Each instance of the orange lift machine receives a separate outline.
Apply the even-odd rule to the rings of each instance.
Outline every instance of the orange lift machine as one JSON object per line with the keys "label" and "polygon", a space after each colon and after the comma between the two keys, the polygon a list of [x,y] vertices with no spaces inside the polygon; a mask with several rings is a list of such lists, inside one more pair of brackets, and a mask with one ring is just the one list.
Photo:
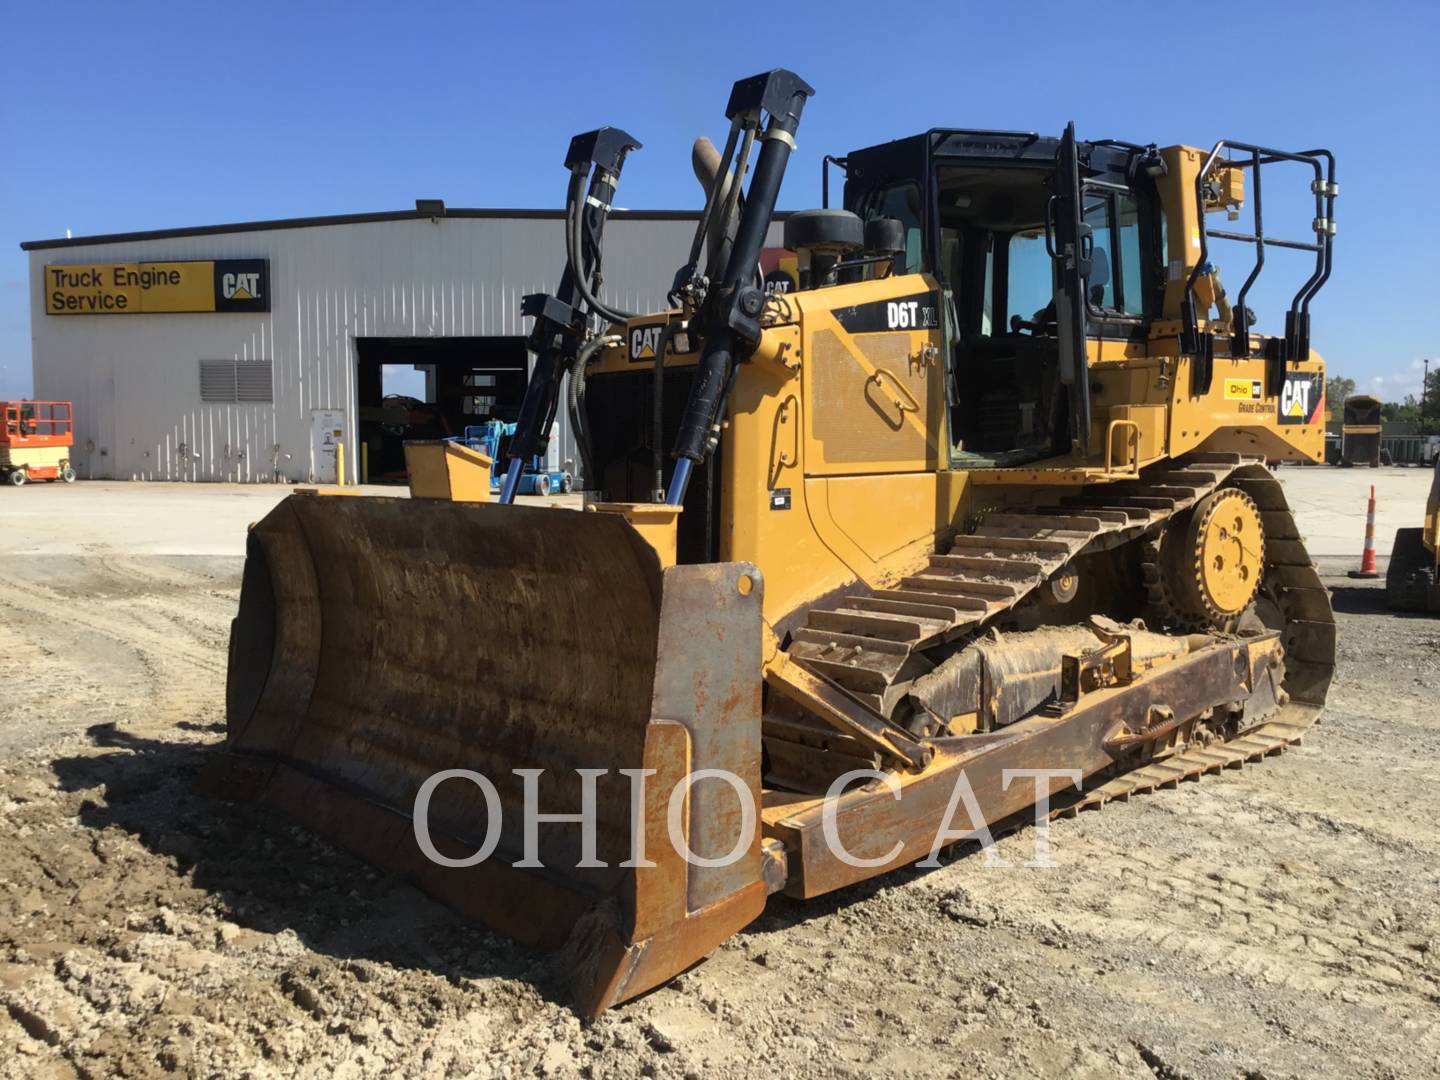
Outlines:
{"label": "orange lift machine", "polygon": [[18,487],[32,480],[60,480],[70,484],[76,478],[70,460],[73,438],[72,407],[70,402],[44,401],[0,402],[0,417],[4,418],[0,430],[0,477]]}

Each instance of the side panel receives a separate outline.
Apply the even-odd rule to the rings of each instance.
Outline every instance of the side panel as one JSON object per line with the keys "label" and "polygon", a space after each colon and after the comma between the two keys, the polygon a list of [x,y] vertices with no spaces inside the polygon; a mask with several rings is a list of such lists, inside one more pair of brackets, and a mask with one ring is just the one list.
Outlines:
{"label": "side panel", "polygon": [[1197,449],[1265,454],[1270,460],[1323,461],[1325,419],[1323,362],[1312,351],[1312,360],[1285,369],[1282,393],[1268,397],[1265,393],[1266,362],[1261,357],[1238,359],[1216,356],[1211,391],[1203,397],[1192,396],[1188,358],[1178,359],[1173,380],[1170,431],[1170,453],[1176,456]]}
{"label": "side panel", "polygon": [[932,277],[907,274],[893,279],[838,286],[790,296],[802,325],[770,330],[759,355],[739,368],[723,449],[725,473],[721,559],[756,562],[766,574],[765,617],[773,633],[783,637],[786,616],[808,603],[860,581],[876,584],[922,563],[940,531],[950,528],[964,478],[939,468],[947,438],[940,344],[939,288]]}
{"label": "side panel", "polygon": [[1165,174],[1156,180],[1156,187],[1167,224],[1165,291],[1162,312],[1162,318],[1179,320],[1186,277],[1200,255],[1200,223],[1193,193],[1194,178],[1206,154],[1191,147],[1167,147],[1161,154],[1167,166]]}
{"label": "side panel", "polygon": [[886,558],[909,551],[920,558],[933,552],[935,533],[949,528],[955,507],[943,492],[936,472],[893,475],[819,478],[806,479],[807,503],[818,530],[831,542],[846,541],[842,551],[846,562],[868,581],[883,575]]}
{"label": "side panel", "polygon": [[828,288],[796,296],[802,311],[802,349],[806,476],[931,471],[938,468],[945,431],[941,356],[940,291],[933,278],[919,274]]}
{"label": "side panel", "polygon": [[[842,561],[821,542],[810,523],[802,465],[803,453],[800,374],[765,364],[747,363],[739,368],[731,399],[726,437],[722,441],[721,560],[750,561],[761,567],[766,579],[763,616],[772,629],[784,615],[808,599],[846,580],[850,573]],[[766,642],[766,659],[773,655],[774,637]]]}
{"label": "side panel", "polygon": [[[1145,466],[1168,455],[1172,392],[1169,384],[1174,358],[1146,355],[1144,342],[1090,339],[1089,345],[1091,398],[1092,402],[1091,447],[1096,459],[1102,458],[1106,449],[1107,435],[1112,435],[1114,466],[1127,467],[1132,463],[1128,450],[1132,436],[1137,440],[1140,465]],[[1117,426],[1111,434],[1110,426],[1115,420],[1128,422]]]}

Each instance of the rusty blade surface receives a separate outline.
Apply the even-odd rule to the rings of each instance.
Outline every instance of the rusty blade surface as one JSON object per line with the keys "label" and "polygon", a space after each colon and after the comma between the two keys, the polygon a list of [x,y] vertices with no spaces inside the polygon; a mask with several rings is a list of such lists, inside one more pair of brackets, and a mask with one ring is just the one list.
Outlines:
{"label": "rusty blade surface", "polygon": [[[742,859],[721,870],[696,870],[671,849],[665,821],[672,789],[694,768],[724,768],[743,778],[758,802],[760,609],[759,572],[739,564],[661,569],[653,552],[620,516],[541,508],[364,498],[331,501],[292,495],[251,531],[239,614],[233,624],[227,693],[228,751],[209,768],[203,783],[212,793],[266,802],[381,865],[403,873],[437,898],[528,944],[576,949],[577,998],[583,1011],[595,1013],[681,971],[755,916],[763,905],[758,835]],[[445,868],[422,856],[410,819],[418,790],[430,775],[447,769],[471,769],[492,781],[500,800],[499,844],[493,856],[475,867]],[[491,824],[483,791],[474,782],[452,778],[435,790],[428,818],[436,848],[461,859],[480,848]],[[542,814],[576,814],[583,807],[580,769],[605,771],[595,779],[595,857],[603,866],[583,866],[579,823],[541,821],[536,832],[540,868],[514,867],[525,851],[524,784],[515,769],[540,769],[538,808]],[[739,800],[723,785],[701,783],[680,803],[692,849],[708,855],[729,850]],[[632,852],[632,780],[619,770],[657,769],[646,792],[646,849],[654,867],[624,867]]]}

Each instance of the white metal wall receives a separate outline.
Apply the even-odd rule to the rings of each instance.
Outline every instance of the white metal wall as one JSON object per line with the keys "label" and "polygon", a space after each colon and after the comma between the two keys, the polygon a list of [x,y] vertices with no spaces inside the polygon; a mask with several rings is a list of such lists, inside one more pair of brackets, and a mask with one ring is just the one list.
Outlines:
{"label": "white metal wall", "polygon": [[[278,474],[293,482],[311,479],[310,411],[323,408],[346,412],[346,446],[356,446],[355,337],[522,336],[528,327],[518,314],[521,295],[553,289],[563,263],[562,225],[558,219],[442,217],[227,233],[30,250],[30,267],[35,397],[74,401],[76,421],[75,465],[82,478],[266,482]],[[47,315],[44,306],[44,265],[262,257],[270,259],[271,312],[263,314]],[[694,227],[691,221],[623,218],[611,221],[606,234],[606,299],[634,311],[660,308],[674,271],[685,259]],[[199,391],[200,359],[271,359],[274,371],[273,404],[201,403]],[[562,412],[559,456],[574,458]],[[358,466],[351,454],[345,466],[352,482]]]}

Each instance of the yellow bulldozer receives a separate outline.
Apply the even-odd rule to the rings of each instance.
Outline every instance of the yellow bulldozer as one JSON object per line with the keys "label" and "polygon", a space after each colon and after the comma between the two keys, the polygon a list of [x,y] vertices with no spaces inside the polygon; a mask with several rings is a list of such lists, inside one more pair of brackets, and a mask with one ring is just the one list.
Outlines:
{"label": "yellow bulldozer", "polygon": [[[692,162],[707,194],[693,242],[661,312],[621,312],[604,296],[602,231],[624,161],[640,144],[614,127],[580,135],[569,145],[564,274],[555,293],[524,298],[534,365],[499,499],[489,503],[291,496],[251,530],[229,661],[226,744],[204,773],[208,791],[270,805],[522,942],[570,950],[578,1010],[591,1015],[669,980],[756,918],[773,893],[809,899],[919,860],[1034,812],[1074,812],[1272,755],[1300,738],[1322,710],[1336,655],[1332,609],[1267,460],[1319,461],[1324,450],[1323,365],[1310,348],[1309,304],[1330,273],[1336,186],[1333,156],[1224,141],[1207,150],[1019,132],[943,128],[824,160],[825,209],[777,216],[775,204],[811,87],[779,69],[734,84],[723,150],[701,140]],[[512,504],[522,462],[543,447],[563,406],[581,445],[585,509],[536,509]],[[1259,333],[1247,299],[1270,247],[1302,250],[1307,268],[1278,334]],[[1314,234],[1297,240],[1263,232],[1260,175],[1268,192],[1290,175],[1315,205]],[[1221,240],[1254,264],[1232,302],[1211,255]],[[795,278],[762,271],[768,231],[780,219]],[[844,170],[843,207],[827,207],[833,169]]]}
{"label": "yellow bulldozer", "polygon": [[1386,574],[1387,601],[1392,609],[1402,611],[1440,613],[1440,455],[1437,454],[1422,526],[1398,528]]}

